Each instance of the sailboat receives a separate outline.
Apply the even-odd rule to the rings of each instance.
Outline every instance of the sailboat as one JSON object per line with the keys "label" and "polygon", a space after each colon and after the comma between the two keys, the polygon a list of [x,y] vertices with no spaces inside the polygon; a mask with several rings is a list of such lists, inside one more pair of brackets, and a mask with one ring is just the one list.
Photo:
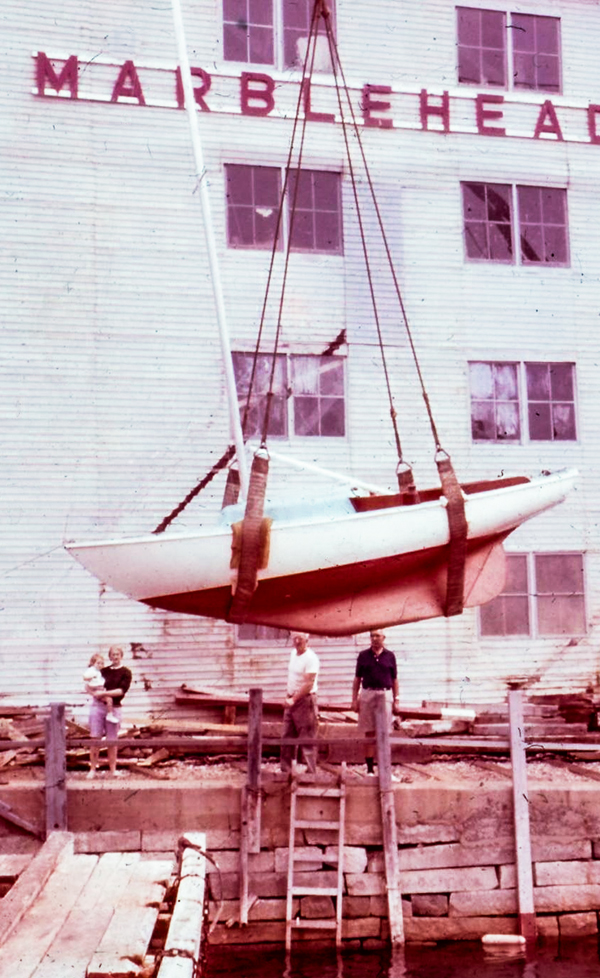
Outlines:
{"label": "sailboat", "polygon": [[[460,614],[464,608],[481,605],[495,597],[504,588],[504,539],[523,522],[563,501],[575,483],[577,471],[570,469],[532,479],[523,476],[459,484],[448,454],[440,444],[399,290],[398,296],[432,428],[441,487],[416,491],[411,470],[402,457],[390,390],[390,402],[398,453],[398,493],[376,491],[348,476],[345,492],[297,504],[269,499],[267,491],[269,452],[267,445],[268,416],[264,421],[262,441],[248,473],[245,438],[239,410],[216,257],[200,135],[179,0],[172,0],[182,78],[195,158],[234,438],[242,501],[224,506],[217,523],[188,531],[164,533],[165,527],[136,538],[66,543],[67,552],[106,585],[152,607],[235,622],[247,622],[326,635],[348,635],[373,628]],[[304,75],[314,58],[317,18],[329,16],[323,0],[315,0],[311,34],[307,45],[296,122],[300,114]],[[332,64],[340,63],[330,27],[326,24]]]}

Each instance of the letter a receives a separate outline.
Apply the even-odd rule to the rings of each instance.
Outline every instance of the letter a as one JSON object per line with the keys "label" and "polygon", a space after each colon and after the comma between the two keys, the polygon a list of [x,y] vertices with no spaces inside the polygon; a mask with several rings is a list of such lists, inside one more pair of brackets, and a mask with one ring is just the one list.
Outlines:
{"label": "letter a", "polygon": [[111,102],[116,103],[120,97],[130,97],[136,99],[141,106],[146,104],[137,72],[133,61],[126,61],[122,66],[111,96]]}

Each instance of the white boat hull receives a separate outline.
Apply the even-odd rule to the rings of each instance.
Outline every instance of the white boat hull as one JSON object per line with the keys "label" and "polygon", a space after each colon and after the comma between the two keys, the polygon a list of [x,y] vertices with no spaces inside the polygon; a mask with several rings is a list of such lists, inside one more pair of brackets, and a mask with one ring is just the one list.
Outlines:
{"label": "white boat hull", "polygon": [[[258,572],[258,584],[247,619],[251,621],[327,634],[350,634],[378,625],[386,625],[443,615],[449,531],[445,498],[441,497],[410,506],[384,503],[383,507],[355,513],[346,506],[337,515],[331,506],[320,516],[314,512],[292,519],[272,520],[268,566]],[[227,619],[236,572],[230,569],[232,534],[230,523],[184,533],[95,542],[66,544],[69,552],[104,584],[147,604],[175,611]],[[495,596],[504,587],[502,540],[521,523],[562,501],[574,484],[576,471],[570,470],[532,480],[502,480],[481,491],[465,490],[465,508],[468,527],[468,550],[464,604],[481,604]],[[380,506],[379,497],[368,497],[367,504]]]}

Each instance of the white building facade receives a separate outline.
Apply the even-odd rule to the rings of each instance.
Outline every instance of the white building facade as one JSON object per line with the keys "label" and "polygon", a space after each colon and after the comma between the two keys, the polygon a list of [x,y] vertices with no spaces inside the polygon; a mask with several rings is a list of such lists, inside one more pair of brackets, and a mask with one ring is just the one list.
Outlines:
{"label": "white building facade", "polygon": [[[129,650],[135,680],[130,700],[137,713],[169,711],[179,684],[239,690],[261,685],[268,697],[282,694],[290,640],[256,630],[149,609],[101,587],[62,549],[65,539],[118,537],[152,530],[219,459],[230,440],[225,382],[170,4],[4,0],[0,154],[2,523],[0,629],[1,693],[17,702],[80,701],[81,674],[91,653],[117,642]],[[463,481],[577,466],[578,488],[562,506],[524,525],[508,539],[509,571],[505,593],[481,611],[388,630],[388,645],[398,652],[404,701],[487,702],[503,698],[507,677],[527,674],[535,691],[583,688],[598,677],[600,466],[598,449],[600,273],[600,66],[597,58],[600,6],[591,0],[454,3],[444,0],[336,0],[331,5],[335,35],[440,437]],[[396,454],[333,77],[321,46],[304,115],[309,112],[277,370],[271,447],[279,453],[393,488]],[[182,0],[217,247],[240,395],[260,321],[276,213],[297,103],[310,0]],[[435,453],[408,343],[370,208],[364,217],[403,451],[422,487],[436,483]],[[314,639],[323,664],[322,698],[348,702],[356,655],[367,639]],[[283,494],[328,492],[330,482],[273,462],[272,487]],[[213,517],[222,503],[223,473],[173,523],[179,529]],[[286,211],[274,271],[274,295],[280,287],[289,223]],[[275,312],[265,319],[265,351],[273,340]],[[359,198],[367,198],[364,172],[357,163]]]}

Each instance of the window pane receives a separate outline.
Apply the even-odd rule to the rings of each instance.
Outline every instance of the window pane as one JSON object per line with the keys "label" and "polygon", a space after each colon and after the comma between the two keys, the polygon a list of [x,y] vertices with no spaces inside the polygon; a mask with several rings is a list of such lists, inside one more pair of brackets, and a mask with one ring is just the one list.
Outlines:
{"label": "window pane", "polygon": [[536,576],[537,593],[583,593],[583,554],[537,554],[535,558]]}
{"label": "window pane", "polygon": [[487,198],[488,220],[495,222],[510,223],[510,200],[511,194],[510,187],[499,185],[487,185]]}
{"label": "window pane", "polygon": [[248,61],[247,31],[234,24],[225,24],[223,30],[224,54],[224,59],[228,61],[237,61],[244,62]]}
{"label": "window pane", "polygon": [[293,384],[294,394],[318,394],[319,390],[319,369],[320,363],[318,357],[308,356],[295,356],[292,358],[293,378]]}
{"label": "window pane", "polygon": [[242,246],[246,245],[251,246],[254,242],[254,227],[251,209],[231,206],[228,209],[228,241],[231,246]]}
{"label": "window pane", "polygon": [[527,594],[528,590],[527,567],[527,555],[506,554],[506,582],[502,593],[513,594]]}
{"label": "window pane", "polygon": [[345,433],[344,402],[343,399],[337,398],[323,398],[321,401],[321,435],[328,437],[343,437]]}
{"label": "window pane", "polygon": [[[282,0],[284,67],[300,66],[304,62],[315,0]],[[323,17],[319,17],[316,51],[314,61],[314,71],[331,71],[331,63],[326,33],[325,21]],[[332,0],[328,0],[327,5],[331,13],[331,26],[334,31],[335,6]]]}
{"label": "window pane", "polygon": [[470,220],[484,221],[487,217],[485,188],[485,184],[474,184],[466,183],[462,185],[463,187],[463,204],[465,217]]}
{"label": "window pane", "polygon": [[538,50],[544,53],[559,54],[559,22],[558,18],[540,16],[536,18],[537,22],[537,34]]}
{"label": "window pane", "polygon": [[545,262],[551,264],[566,264],[568,259],[567,221],[566,212],[566,191],[561,188],[540,188],[519,186],[517,191],[520,231],[521,257],[523,262]]}
{"label": "window pane", "polygon": [[465,235],[467,255],[470,258],[482,258],[490,260],[508,261],[512,260],[511,189],[508,185],[463,183],[463,210],[465,222]]}
{"label": "window pane", "polygon": [[293,210],[292,247],[296,250],[310,250],[319,252],[342,253],[340,174],[328,171],[302,170],[298,177],[298,171],[291,171],[287,197],[288,203],[288,227],[291,223]]}
{"label": "window pane", "polygon": [[316,216],[315,237],[315,242],[316,250],[325,252],[338,253],[342,253],[342,241],[341,236],[340,217],[336,212],[318,211]]}
{"label": "window pane", "polygon": [[537,18],[532,15],[522,14],[513,14],[511,19],[513,43],[514,50],[519,51],[526,51],[533,52],[535,49],[535,31],[534,22]]}
{"label": "window pane", "polygon": [[542,219],[542,189],[537,187],[521,186],[518,189],[518,199],[520,219],[527,223],[541,223]]}
{"label": "window pane", "polygon": [[458,68],[459,82],[495,85],[501,86],[505,84],[505,16],[504,12],[458,7],[457,12]]}
{"label": "window pane", "polygon": [[548,400],[550,396],[550,373],[548,364],[544,364],[526,363],[527,392],[529,400]]}
{"label": "window pane", "polygon": [[531,89],[535,89],[535,70],[534,55],[524,52],[515,52],[514,57],[514,86]]}
{"label": "window pane", "polygon": [[250,20],[252,24],[269,26],[273,24],[273,0],[249,0],[249,10]]}
{"label": "window pane", "polygon": [[505,82],[505,60],[503,52],[497,51],[484,50],[482,54],[482,83],[491,85],[504,86]]}
{"label": "window pane", "polygon": [[246,0],[223,0],[223,12],[224,20],[238,23],[240,25],[245,27],[247,23],[247,4]]}
{"label": "window pane", "polygon": [[461,7],[457,7],[458,23],[458,38],[460,42],[472,46],[479,46],[481,43],[481,35],[480,26],[481,24],[480,11],[476,9]]}
{"label": "window pane", "polygon": [[550,385],[553,399],[562,400],[574,400],[573,364],[569,363],[554,363],[549,365]]}
{"label": "window pane", "polygon": [[551,597],[539,597],[537,602],[538,620],[539,635],[582,635],[586,632],[584,601],[582,596],[555,596]]}
{"label": "window pane", "polygon": [[518,406],[513,403],[499,403],[497,406],[497,438],[500,440],[518,440],[520,437],[520,428],[518,410]]}
{"label": "window pane", "polygon": [[529,436],[531,440],[552,440],[552,426],[551,411],[549,403],[530,403],[528,409]]}
{"label": "window pane", "polygon": [[575,440],[576,436],[575,413],[573,404],[562,404],[554,403],[552,409],[552,433],[555,440]]}
{"label": "window pane", "polygon": [[489,231],[490,251],[490,258],[494,260],[503,261],[512,259],[512,235],[510,225],[492,224]]}
{"label": "window pane", "polygon": [[566,264],[568,261],[568,253],[566,232],[566,228],[554,226],[545,226],[544,231],[544,261],[550,264]]}
{"label": "window pane", "polygon": [[481,42],[483,47],[490,48],[503,49],[504,45],[504,14],[497,11],[481,10]]}
{"label": "window pane", "polygon": [[252,63],[273,65],[274,61],[274,43],[273,32],[271,28],[266,28],[254,27],[250,33],[249,44],[249,59]]}
{"label": "window pane", "polygon": [[522,226],[520,241],[521,247],[521,257],[524,262],[539,262],[543,260],[544,256],[544,244],[542,227],[539,225],[531,225],[527,226]]}
{"label": "window pane", "polygon": [[[269,390],[272,360],[269,355],[261,355],[257,358],[251,400],[244,430],[245,437],[261,436],[267,401],[266,394]],[[270,411],[268,434],[276,436],[284,436],[287,431],[287,408],[286,404],[287,382],[286,360],[284,355],[278,355],[276,360],[273,384],[273,396]],[[250,353],[233,352],[232,356],[242,423],[244,419],[254,360],[254,355]]]}
{"label": "window pane", "polygon": [[494,364],[495,397],[505,399],[514,400],[518,399],[517,369],[515,364]]}
{"label": "window pane", "polygon": [[487,231],[487,225],[483,222],[479,223],[471,222],[466,222],[465,227],[465,240],[467,253],[467,257],[473,259],[488,258],[489,254],[489,249]]}
{"label": "window pane", "polygon": [[295,434],[301,436],[315,436],[320,434],[319,417],[319,403],[318,398],[314,397],[303,396],[294,398],[294,422]]}
{"label": "window pane", "polygon": [[481,402],[473,401],[471,409],[471,418],[472,436],[474,440],[496,440],[496,428],[494,408],[493,403],[489,402]]}
{"label": "window pane", "polygon": [[344,383],[343,364],[339,358],[333,357],[321,357],[320,384],[320,392],[324,395],[344,395]]}
{"label": "window pane", "polygon": [[514,56],[513,74],[515,87],[552,91],[560,91],[560,20],[556,18],[524,14],[513,14],[511,20]]}
{"label": "window pane", "polygon": [[229,246],[270,248],[272,245],[276,227],[280,194],[280,173],[279,168],[226,164],[228,239]]}
{"label": "window pane", "polygon": [[298,212],[294,215],[293,224],[291,227],[291,245],[294,250],[304,250],[308,251],[315,250],[315,238],[313,217],[313,213]]}

